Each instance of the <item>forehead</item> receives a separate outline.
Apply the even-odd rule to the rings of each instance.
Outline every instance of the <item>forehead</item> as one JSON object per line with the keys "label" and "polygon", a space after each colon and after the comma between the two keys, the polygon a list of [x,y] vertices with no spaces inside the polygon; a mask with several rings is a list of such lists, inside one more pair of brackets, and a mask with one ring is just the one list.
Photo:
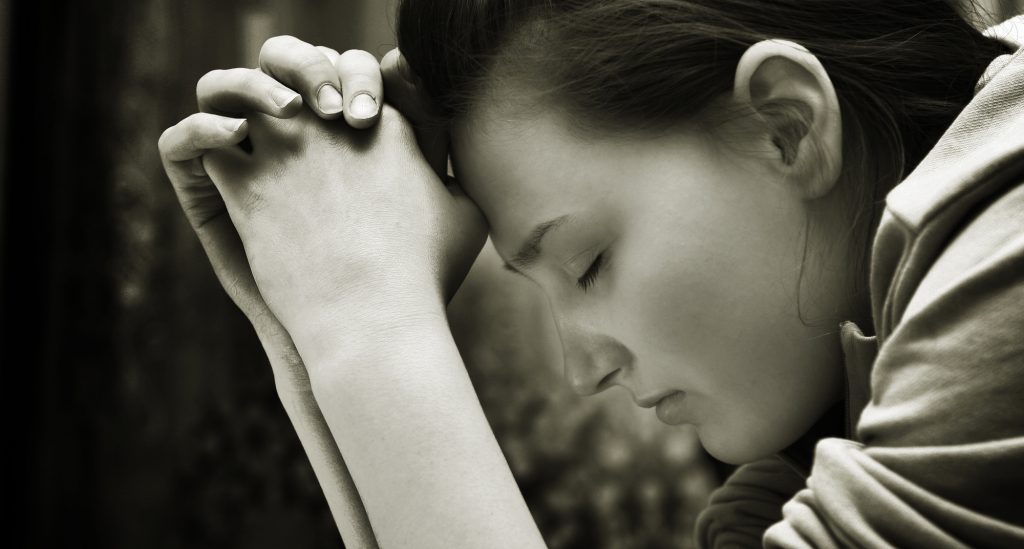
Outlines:
{"label": "forehead", "polygon": [[499,108],[484,112],[476,111],[453,126],[451,135],[453,168],[467,194],[483,211],[491,227],[491,237],[503,257],[525,237],[534,225],[558,216],[592,208],[617,191],[616,183],[624,180],[630,167],[617,159],[624,151],[606,142],[582,138],[572,132],[566,120],[554,109],[523,116],[504,116]]}
{"label": "forehead", "polygon": [[455,174],[468,195],[482,210],[490,226],[491,237],[499,253],[506,261],[538,224],[567,214],[603,219],[612,214],[631,218],[651,209],[667,208],[666,198],[670,196],[700,202],[709,181],[720,176],[724,165],[733,166],[737,158],[724,158],[720,149],[700,128],[681,124],[672,130],[658,133],[621,132],[598,135],[576,131],[568,118],[555,108],[536,108],[527,113],[515,112],[498,101],[497,106],[472,112],[453,125],[451,135],[451,154]]}

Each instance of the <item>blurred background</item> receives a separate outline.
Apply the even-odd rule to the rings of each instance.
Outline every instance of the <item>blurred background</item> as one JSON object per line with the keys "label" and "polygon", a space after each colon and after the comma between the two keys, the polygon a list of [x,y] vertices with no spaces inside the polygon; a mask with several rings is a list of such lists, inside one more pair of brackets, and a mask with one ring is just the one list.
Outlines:
{"label": "blurred background", "polygon": [[[276,395],[271,371],[253,330],[220,287],[161,170],[156,143],[161,131],[195,110],[194,83],[213,68],[254,66],[263,40],[283,33],[337,49],[361,48],[380,56],[394,46],[391,0],[156,0],[76,2],[0,0],[0,215],[2,310],[0,371],[4,390],[4,496],[8,504],[8,547],[341,547],[341,540],[308,462]],[[694,517],[729,469],[702,452],[691,430],[662,426],[649,411],[638,410],[621,388],[584,399],[573,395],[561,378],[561,352],[544,302],[529,284],[502,270],[492,249],[487,246],[449,310],[453,331],[489,420],[541,531],[552,548],[691,547]],[[1020,2],[990,1],[994,19],[1019,9]]]}

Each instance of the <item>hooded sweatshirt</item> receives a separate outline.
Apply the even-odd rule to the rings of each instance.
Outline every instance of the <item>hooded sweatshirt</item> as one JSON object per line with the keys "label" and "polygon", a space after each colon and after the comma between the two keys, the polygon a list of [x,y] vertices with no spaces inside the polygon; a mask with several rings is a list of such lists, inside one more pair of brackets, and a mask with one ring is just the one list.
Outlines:
{"label": "hooded sweatshirt", "polygon": [[986,31],[1017,51],[995,58],[978,83],[974,97],[916,169],[886,196],[886,205],[872,248],[870,283],[874,335],[867,337],[855,322],[840,325],[846,387],[845,399],[825,414],[799,441],[772,457],[741,466],[712,497],[696,523],[696,546],[709,547],[1024,547],[1024,46],[1024,16],[1018,16]]}

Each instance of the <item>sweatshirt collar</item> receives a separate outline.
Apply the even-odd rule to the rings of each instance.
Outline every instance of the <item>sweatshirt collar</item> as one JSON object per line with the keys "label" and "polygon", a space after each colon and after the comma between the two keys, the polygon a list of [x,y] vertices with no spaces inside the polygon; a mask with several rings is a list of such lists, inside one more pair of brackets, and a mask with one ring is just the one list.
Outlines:
{"label": "sweatshirt collar", "polygon": [[[844,360],[844,398],[830,407],[809,430],[792,444],[775,455],[805,478],[809,475],[817,442],[823,438],[838,437],[860,441],[856,429],[861,414],[871,398],[871,371],[879,349],[878,335],[866,336],[858,325],[850,320],[840,324],[840,337]],[[1018,15],[986,30],[984,34],[1005,44],[1010,51],[1019,51],[1024,45],[1024,15]],[[1013,53],[997,56],[987,67],[975,88],[975,96],[1010,62]]]}
{"label": "sweatshirt collar", "polygon": [[985,30],[983,34],[998,41],[1008,48],[1009,52],[995,58],[987,68],[977,83],[974,92],[976,96],[991,80],[994,76],[1008,64],[1015,51],[1024,47],[1024,13],[1008,19]]}

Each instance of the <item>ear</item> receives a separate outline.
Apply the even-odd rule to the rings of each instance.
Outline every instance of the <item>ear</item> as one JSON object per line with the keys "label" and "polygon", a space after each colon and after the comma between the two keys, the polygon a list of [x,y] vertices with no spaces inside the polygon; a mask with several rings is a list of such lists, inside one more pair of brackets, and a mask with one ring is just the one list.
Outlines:
{"label": "ear", "polygon": [[741,57],[736,70],[733,94],[734,100],[750,107],[759,114],[766,127],[764,139],[776,152],[769,161],[771,167],[795,185],[798,192],[807,199],[819,198],[829,193],[837,182],[842,166],[842,128],[839,104],[832,83],[820,61],[801,45],[786,40],[765,40],[750,46]]}

